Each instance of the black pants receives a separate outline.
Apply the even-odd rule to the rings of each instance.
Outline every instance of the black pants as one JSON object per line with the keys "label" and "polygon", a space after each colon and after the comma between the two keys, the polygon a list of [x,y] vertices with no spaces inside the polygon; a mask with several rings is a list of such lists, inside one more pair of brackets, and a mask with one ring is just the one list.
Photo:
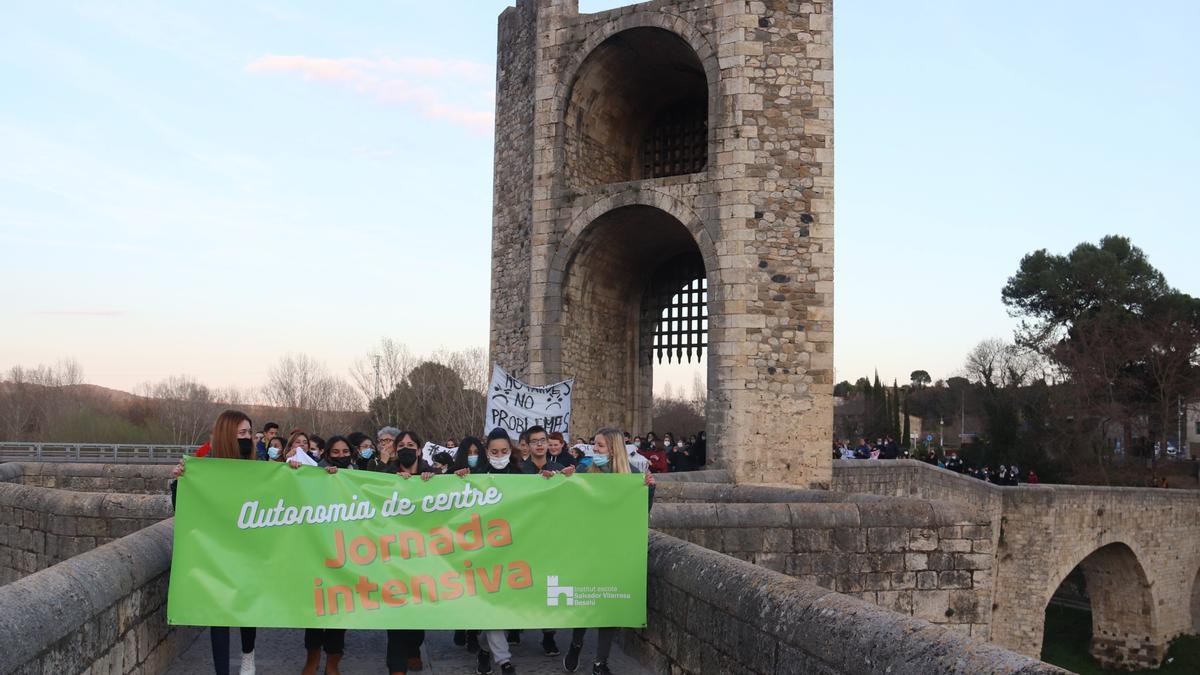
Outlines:
{"label": "black pants", "polygon": [[408,658],[420,655],[420,649],[424,640],[425,630],[401,630],[387,630],[386,663],[389,673],[407,673],[408,663]]}
{"label": "black pants", "polygon": [[[597,662],[607,662],[611,651],[612,644],[618,630],[617,628],[598,628],[598,637],[596,659]],[[587,628],[574,628],[572,635],[572,644],[582,646]]]}
{"label": "black pants", "polygon": [[[211,627],[210,632],[212,652],[216,675],[229,675],[230,651],[230,629],[226,627]],[[241,653],[246,654],[254,651],[256,636],[256,628],[240,627]]]}
{"label": "black pants", "polygon": [[305,630],[304,637],[304,646],[307,651],[319,650],[323,649],[326,654],[333,655],[340,655],[344,653],[344,648],[346,629],[316,629],[310,628]]}

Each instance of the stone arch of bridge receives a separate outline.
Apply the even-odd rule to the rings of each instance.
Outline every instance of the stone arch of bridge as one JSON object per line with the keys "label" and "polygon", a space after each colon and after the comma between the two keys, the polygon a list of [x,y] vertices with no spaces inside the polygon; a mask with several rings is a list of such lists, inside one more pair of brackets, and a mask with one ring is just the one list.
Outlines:
{"label": "stone arch of bridge", "polygon": [[[547,278],[546,320],[542,323],[550,329],[542,338],[548,373],[576,378],[572,426],[587,433],[602,425],[616,424],[626,429],[649,429],[653,376],[651,329],[659,308],[653,305],[652,283],[665,265],[681,265],[695,270],[707,280],[709,317],[719,314],[721,305],[719,272],[714,246],[701,219],[680,203],[661,194],[644,192],[611,195],[582,212],[570,225],[550,262]],[[710,375],[720,356],[713,355],[707,360]]]}
{"label": "stone arch of bridge", "polygon": [[1077,568],[1082,571],[1091,605],[1092,623],[1091,655],[1106,667],[1157,667],[1165,653],[1165,646],[1159,636],[1156,604],[1152,586],[1140,557],[1128,543],[1117,541],[1096,547],[1084,556],[1073,558],[1077,564],[1059,570],[1056,579],[1047,592],[1043,608],[1047,607],[1051,598],[1070,572]]}
{"label": "stone arch of bridge", "polygon": [[559,179],[570,188],[703,172],[713,151],[719,69],[715,51],[705,36],[680,17],[658,12],[639,12],[608,22],[593,31],[570,61],[557,88],[552,113],[559,122],[556,165],[562,167]]}

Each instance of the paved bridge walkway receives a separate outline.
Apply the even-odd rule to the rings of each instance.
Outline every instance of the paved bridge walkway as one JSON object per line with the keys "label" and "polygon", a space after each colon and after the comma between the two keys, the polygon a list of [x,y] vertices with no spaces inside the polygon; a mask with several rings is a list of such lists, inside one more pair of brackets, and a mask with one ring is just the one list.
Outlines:
{"label": "paved bridge walkway", "polygon": [[[298,675],[304,663],[303,629],[260,629],[256,642],[257,675]],[[348,630],[346,637],[346,652],[340,668],[343,675],[378,674],[386,673],[384,662],[386,636],[383,630]],[[425,668],[418,672],[423,675],[463,674],[476,673],[476,656],[453,644],[451,631],[428,631],[423,650]],[[541,632],[526,630],[522,636],[522,644],[512,646],[514,664],[521,675],[544,675],[565,673],[561,656],[551,658],[543,655],[540,648]],[[206,630],[167,671],[170,675],[210,675],[214,672],[209,638]],[[618,675],[634,675],[649,674],[650,670],[625,655],[614,645],[609,667]],[[595,652],[595,631],[588,631],[578,673],[591,673],[591,660]],[[231,662],[231,673],[236,675],[241,660],[236,629],[231,632],[231,651],[236,653]],[[564,652],[569,641],[568,630],[558,632],[558,645]],[[498,675],[499,667],[493,670]]]}

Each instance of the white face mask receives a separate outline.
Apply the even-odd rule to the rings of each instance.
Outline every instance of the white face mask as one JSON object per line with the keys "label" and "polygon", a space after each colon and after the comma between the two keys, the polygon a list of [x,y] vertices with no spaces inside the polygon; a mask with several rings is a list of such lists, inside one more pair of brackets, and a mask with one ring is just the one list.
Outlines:
{"label": "white face mask", "polygon": [[510,459],[510,455],[505,455],[501,457],[489,457],[488,461],[492,467],[498,470],[502,470],[508,466]]}

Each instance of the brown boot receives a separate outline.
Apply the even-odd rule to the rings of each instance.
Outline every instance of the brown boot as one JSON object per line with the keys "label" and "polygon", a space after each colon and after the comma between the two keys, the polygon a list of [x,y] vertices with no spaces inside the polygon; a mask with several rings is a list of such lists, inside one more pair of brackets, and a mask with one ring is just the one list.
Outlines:
{"label": "brown boot", "polygon": [[421,671],[423,668],[423,664],[420,655],[416,655],[408,657],[408,672]]}
{"label": "brown boot", "polygon": [[342,658],[342,654],[329,654],[326,658],[326,663],[324,673],[326,675],[342,675],[338,667]]}
{"label": "brown boot", "polygon": [[321,652],[318,648],[317,650],[307,650],[306,661],[303,670],[301,671],[301,675],[316,675],[318,666],[320,665]]}

